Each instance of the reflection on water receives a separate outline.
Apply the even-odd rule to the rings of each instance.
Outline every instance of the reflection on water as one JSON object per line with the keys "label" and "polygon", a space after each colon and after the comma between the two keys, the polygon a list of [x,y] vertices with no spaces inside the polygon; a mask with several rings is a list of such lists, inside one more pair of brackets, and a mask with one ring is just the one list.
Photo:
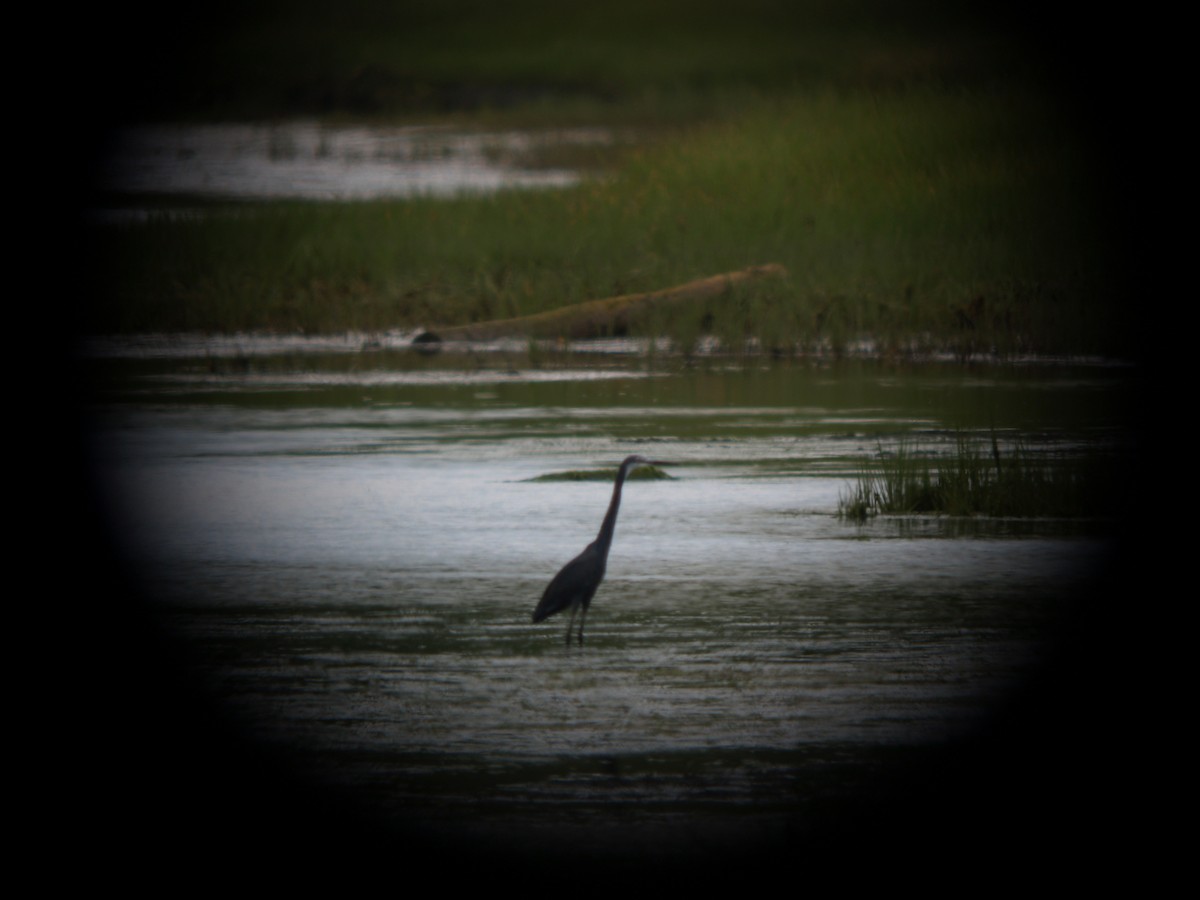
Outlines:
{"label": "reflection on water", "polygon": [[[739,840],[780,839],[895,756],[973,732],[1029,678],[1108,545],[1088,528],[977,522],[964,532],[933,519],[852,525],[835,518],[838,496],[862,457],[899,435],[952,443],[959,428],[1018,429],[1051,446],[1104,436],[1120,384],[1100,373],[888,371],[878,365],[622,374],[601,378],[509,377],[386,378],[379,369],[213,375],[193,365],[164,363],[103,380],[98,467],[126,547],[143,574],[156,611],[193,657],[208,688],[253,736],[389,821],[513,842],[536,833],[551,846],[602,832],[616,850],[684,817],[703,833],[726,835],[734,819]],[[608,500],[607,483],[529,481],[548,472],[612,464],[650,444],[655,455],[676,461],[669,480],[628,484],[607,575],[589,615],[587,647],[564,649],[561,620],[532,625],[529,616],[549,577],[595,535]]]}
{"label": "reflection on water", "polygon": [[124,130],[115,137],[100,187],[124,193],[185,194],[229,198],[370,199],[419,195],[445,196],[467,192],[490,192],[505,188],[561,187],[575,183],[579,176],[574,170],[534,165],[535,155],[549,148],[609,144],[614,136],[604,129],[574,129],[537,132],[466,132],[430,127],[325,126],[307,121],[275,124],[149,126]]}

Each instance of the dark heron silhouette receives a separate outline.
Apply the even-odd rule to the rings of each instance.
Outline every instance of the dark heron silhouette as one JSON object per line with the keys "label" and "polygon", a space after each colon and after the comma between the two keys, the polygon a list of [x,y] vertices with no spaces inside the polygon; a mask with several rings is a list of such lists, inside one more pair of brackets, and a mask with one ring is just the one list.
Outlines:
{"label": "dark heron silhouette", "polygon": [[611,500],[597,538],[561,569],[549,584],[533,613],[532,622],[537,623],[568,608],[572,614],[566,632],[566,642],[569,647],[576,613],[581,613],[578,634],[578,644],[583,645],[584,622],[591,601],[605,575],[607,559],[613,538],[621,497],[623,483],[630,472],[639,466],[652,465],[670,465],[670,463],[649,460],[639,455],[631,455],[621,463],[616,477]]}

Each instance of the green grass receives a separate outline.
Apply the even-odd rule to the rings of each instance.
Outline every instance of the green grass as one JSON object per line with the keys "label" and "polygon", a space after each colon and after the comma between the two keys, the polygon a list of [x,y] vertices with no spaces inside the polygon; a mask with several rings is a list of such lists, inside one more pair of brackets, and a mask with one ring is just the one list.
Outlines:
{"label": "green grass", "polygon": [[944,458],[902,442],[886,452],[881,445],[876,460],[866,465],[858,480],[839,497],[838,516],[861,523],[878,514],[942,514],[954,516],[1093,518],[1113,515],[1116,505],[1111,461],[1096,451],[1082,457],[1059,453],[1034,453],[1020,443],[1002,451],[995,434],[986,446],[959,434],[953,455]]}
{"label": "green grass", "polygon": [[[338,116],[428,119],[432,116],[504,117],[508,121],[661,121],[704,118],[739,101],[745,91],[766,92],[825,86],[872,87],[920,82],[984,83],[998,75],[1023,78],[1036,68],[1029,43],[1001,17],[965,11],[962,4],[925,0],[899,5],[882,0],[745,0],[735,5],[715,0],[609,0],[604,4],[519,0],[497,3],[486,0],[345,0],[336,4],[307,0],[223,3],[218,0],[200,17],[180,12],[181,23],[160,20],[162,40],[148,41],[117,29],[102,42],[104,64],[96,75],[124,78],[107,93],[106,114],[140,118],[257,119],[285,116]],[[101,18],[92,34],[109,25]]]}
{"label": "green grass", "polygon": [[622,150],[605,175],[568,190],[509,192],[489,197],[338,203],[275,203],[214,209],[207,216],[98,227],[91,235],[99,292],[81,327],[93,333],[191,330],[325,332],[460,324],[536,313],[576,302],[663,287],[754,264],[779,261],[792,277],[751,287],[705,310],[652,323],[649,329],[688,341],[702,330],[736,343],[753,336],[770,345],[804,349],[818,342],[836,349],[861,336],[872,336],[888,350],[934,343],[961,352],[1119,352],[1122,332],[1107,296],[1105,249],[1091,205],[1090,169],[1054,105],[1035,92],[990,88],[965,90],[922,87],[902,90],[800,91],[747,103],[738,115],[652,130],[640,145]]}
{"label": "green grass", "polygon": [[[775,350],[842,349],[863,336],[877,340],[885,353],[947,348],[965,359],[983,351],[1124,354],[1133,331],[1116,298],[1120,199],[1095,159],[1104,149],[1079,126],[1088,117],[1053,75],[1068,60],[1039,24],[1040,45],[1004,19],[936,0],[897,4],[879,0],[751,1],[732,6],[716,0],[616,0],[602,5],[470,0],[257,3],[214,5],[160,42],[110,34],[85,86],[107,121],[262,121],[311,116],[325,121],[452,122],[468,127],[603,125],[635,131],[637,143],[576,161],[602,174],[574,189],[451,200],[209,205],[204,217],[91,228],[84,270],[96,276],[77,323],[84,332],[225,331],[335,332],[452,325],[537,313],[575,302],[653,289],[769,261],[787,265],[791,279],[748,287],[723,303],[654,320],[646,328],[687,346],[701,334],[715,334],[734,347],[750,336]],[[104,203],[142,203],[142,198],[105,198]]]}

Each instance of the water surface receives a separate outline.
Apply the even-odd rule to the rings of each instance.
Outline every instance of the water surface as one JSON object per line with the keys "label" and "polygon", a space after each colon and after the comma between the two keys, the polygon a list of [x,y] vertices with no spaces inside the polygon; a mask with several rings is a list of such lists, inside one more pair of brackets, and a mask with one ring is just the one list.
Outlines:
{"label": "water surface", "polygon": [[353,200],[491,192],[502,189],[561,187],[577,183],[580,174],[573,169],[539,163],[539,154],[565,147],[608,145],[614,138],[611,132],[599,128],[553,129],[538,131],[479,132],[429,126],[332,126],[308,121],[253,124],[162,125],[123,129],[114,136],[99,187],[126,194],[161,194],[232,199],[270,199]]}
{"label": "water surface", "polygon": [[[1119,375],[1105,369],[890,367],[882,363],[681,365],[608,358],[536,368],[384,352],[278,359],[251,356],[230,367],[205,358],[96,359],[97,470],[123,546],[143,577],[152,614],[185,649],[205,689],[250,738],[387,823],[429,835],[554,848],[587,837],[624,854],[652,835],[659,849],[783,842],[819,827],[822,815],[910,756],[976,734],[1038,674],[1110,545],[1103,527],[1062,522],[878,519],[861,527],[836,517],[838,499],[864,458],[903,438],[948,453],[961,431],[1061,450],[1118,440],[1113,417],[1124,391]],[[612,490],[609,481],[534,481],[541,474],[615,466],[629,452],[671,460],[668,479],[627,484],[606,580],[593,603],[584,648],[563,646],[564,620],[530,623],[530,613],[553,573],[595,536]]]}

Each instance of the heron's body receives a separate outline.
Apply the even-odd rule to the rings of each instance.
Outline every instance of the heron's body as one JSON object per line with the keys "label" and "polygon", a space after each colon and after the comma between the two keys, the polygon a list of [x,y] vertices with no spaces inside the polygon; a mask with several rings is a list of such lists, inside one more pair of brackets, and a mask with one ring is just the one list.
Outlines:
{"label": "heron's body", "polygon": [[565,610],[570,610],[571,615],[566,634],[566,641],[569,645],[576,613],[581,614],[577,640],[582,645],[584,623],[589,606],[605,574],[624,482],[630,471],[640,465],[666,464],[653,462],[640,456],[630,456],[623,461],[618,471],[609,507],[597,538],[576,557],[565,565],[550,582],[533,613],[532,620],[536,623]]}

